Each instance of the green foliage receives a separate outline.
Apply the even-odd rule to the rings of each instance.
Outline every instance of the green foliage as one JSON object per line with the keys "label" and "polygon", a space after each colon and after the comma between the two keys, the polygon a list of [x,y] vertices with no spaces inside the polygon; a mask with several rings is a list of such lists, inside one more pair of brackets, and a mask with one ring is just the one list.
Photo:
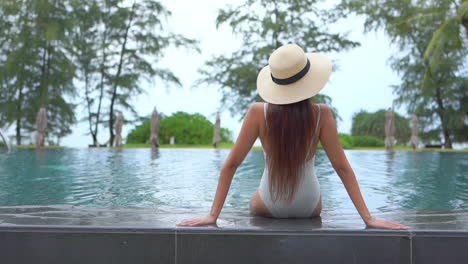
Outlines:
{"label": "green foliage", "polygon": [[175,136],[176,143],[185,144],[207,144],[211,143],[213,136],[213,125],[205,117],[200,114],[190,114],[183,112],[177,112],[172,115],[160,121],[160,126],[161,136],[161,144],[168,144],[171,136]]}
{"label": "green foliage", "polygon": [[120,111],[126,110],[132,112],[136,117],[136,112],[133,105],[130,101],[133,95],[137,95],[143,93],[140,83],[141,79],[145,78],[149,79],[155,77],[166,83],[171,83],[180,86],[180,82],[170,69],[157,68],[155,62],[148,59],[156,59],[162,56],[165,50],[169,47],[184,47],[195,48],[195,41],[173,33],[168,33],[163,29],[165,20],[171,13],[159,2],[154,0],[133,1],[132,5],[127,5],[126,1],[120,0],[110,7],[109,18],[108,23],[104,23],[104,27],[109,28],[110,33],[109,38],[117,49],[111,59],[116,62],[113,70],[107,74],[109,83],[109,118],[110,144],[112,145],[114,135],[113,130],[116,108],[120,106]]}
{"label": "green foliage", "polygon": [[[355,114],[354,114],[353,118],[351,134],[354,136],[371,136],[383,140],[385,139],[385,128],[386,110],[382,109],[372,113],[363,110]],[[409,119],[405,118],[397,113],[394,113],[395,123],[395,136],[398,144],[406,144],[409,140],[411,136],[411,129],[409,125]]]}
{"label": "green foliage", "polygon": [[384,147],[384,141],[375,137],[369,136],[352,136],[345,134],[341,134],[340,132],[339,137],[339,139],[343,149],[352,149],[358,147]]}
{"label": "green foliage", "polygon": [[0,126],[16,125],[17,144],[21,144],[22,134],[33,131],[37,111],[42,106],[46,107],[49,116],[48,135],[60,138],[71,133],[71,126],[75,121],[75,104],[71,103],[77,94],[81,94],[90,133],[96,145],[99,126],[107,122],[112,139],[114,119],[118,111],[131,113],[136,117],[135,104],[130,103],[132,99],[143,92],[140,82],[144,80],[151,81],[155,78],[165,83],[181,85],[176,76],[168,69],[158,67],[157,63],[168,47],[182,47],[195,48],[195,41],[165,30],[170,13],[159,1],[151,0],[125,1],[121,0],[96,1],[74,0],[54,1],[50,0],[0,0],[0,110]]}
{"label": "green foliage", "polygon": [[[105,123],[109,130],[110,138],[109,142],[113,144],[115,116],[117,112],[129,112],[136,118],[135,104],[130,101],[137,95],[143,93],[141,81],[157,79],[166,85],[170,83],[179,86],[181,81],[170,70],[156,66],[158,61],[168,47],[177,47],[196,48],[196,42],[181,35],[171,33],[165,30],[170,12],[160,2],[153,0],[125,1],[121,0],[103,1],[95,1],[73,0],[74,18],[76,22],[74,33],[74,50],[77,62],[80,66],[79,78],[84,84],[83,98],[86,108],[89,131],[96,145],[100,124]],[[132,118],[127,118],[126,123],[133,122]]]}
{"label": "green foliage", "polygon": [[75,67],[69,56],[68,49],[70,45],[69,40],[71,24],[69,19],[70,11],[65,1],[36,0],[26,0],[20,1],[6,0],[0,2],[0,47],[2,56],[0,56],[0,111],[2,115],[0,119],[0,125],[16,125],[16,133],[17,145],[21,144],[22,133],[34,131],[36,115],[41,105],[47,109],[49,120],[47,133],[49,137],[55,137],[60,138],[71,133],[70,127],[75,121],[74,104],[69,102],[77,92],[73,83]]}
{"label": "green foliage", "polygon": [[362,0],[342,0],[340,7],[343,11],[343,15],[350,11],[360,14],[366,15],[365,28],[369,30],[383,29],[393,42],[399,46],[399,53],[392,57],[392,68],[402,75],[402,83],[394,86],[394,90],[397,95],[396,105],[406,105],[409,112],[417,115],[420,122],[420,131],[423,138],[439,141],[443,134],[445,148],[452,148],[452,141],[467,141],[468,117],[467,90],[468,84],[466,68],[468,53],[467,45],[468,41],[468,1],[434,0],[419,1],[401,0],[392,0],[383,2]]}
{"label": "green foliage", "polygon": [[[175,144],[187,144],[191,145],[212,144],[214,125],[202,115],[197,113],[195,114],[190,114],[183,112],[177,112],[170,116],[161,118],[159,136],[161,144],[169,144],[170,140],[170,137],[175,136]],[[146,120],[143,124],[132,130],[127,137],[127,144],[133,144],[146,143],[150,136],[150,120]],[[232,143],[232,133],[227,129],[221,127],[221,143]]]}
{"label": "green foliage", "polygon": [[[218,27],[222,25],[227,25],[231,27],[234,34],[242,38],[243,44],[240,49],[229,54],[213,57],[200,72],[204,76],[198,84],[204,83],[216,85],[223,94],[222,103],[230,109],[232,114],[240,114],[245,113],[251,103],[257,101],[262,101],[256,91],[256,78],[260,69],[268,64],[268,57],[274,50],[284,44],[295,43],[302,47],[307,51],[322,52],[340,51],[357,46],[359,44],[348,39],[346,34],[331,32],[327,26],[337,20],[332,11],[319,8],[319,0],[307,0],[303,1],[289,0],[266,1],[260,0],[246,0],[236,6],[231,6],[220,10],[216,22]],[[331,102],[331,98],[324,95],[313,97],[317,103]]]}
{"label": "green foliage", "polygon": [[375,137],[369,136],[352,136],[351,138],[351,142],[353,147],[383,147],[385,146],[384,141]]}
{"label": "green foliage", "polygon": [[127,144],[139,144],[147,143],[150,137],[151,129],[151,120],[148,119],[140,125],[135,127],[128,135],[127,138]]}

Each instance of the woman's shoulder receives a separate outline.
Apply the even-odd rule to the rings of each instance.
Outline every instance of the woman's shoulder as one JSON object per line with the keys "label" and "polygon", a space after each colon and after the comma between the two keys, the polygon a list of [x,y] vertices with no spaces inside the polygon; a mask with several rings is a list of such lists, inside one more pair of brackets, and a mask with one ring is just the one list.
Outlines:
{"label": "woman's shoulder", "polygon": [[251,104],[250,105],[245,115],[245,117],[250,116],[254,117],[255,119],[259,119],[261,116],[263,119],[264,111],[264,103],[262,102],[255,102]]}
{"label": "woman's shoulder", "polygon": [[262,102],[255,102],[251,104],[248,111],[255,114],[258,113],[262,112],[263,114],[264,108],[264,104],[266,103]]}
{"label": "woman's shoulder", "polygon": [[315,106],[319,108],[320,122],[320,123],[324,123],[322,121],[328,122],[326,121],[330,120],[334,120],[332,108],[326,104],[314,104]]}
{"label": "woman's shoulder", "polygon": [[315,107],[320,108],[320,111],[323,112],[332,112],[330,106],[326,105],[328,104],[317,103],[313,103],[313,104]]}
{"label": "woman's shoulder", "polygon": [[332,108],[329,105],[325,104],[315,104],[320,107],[320,123],[323,124],[335,124],[335,119]]}
{"label": "woman's shoulder", "polygon": [[263,109],[265,102],[255,102],[251,104],[250,107],[250,108],[254,107],[255,108],[261,108]]}

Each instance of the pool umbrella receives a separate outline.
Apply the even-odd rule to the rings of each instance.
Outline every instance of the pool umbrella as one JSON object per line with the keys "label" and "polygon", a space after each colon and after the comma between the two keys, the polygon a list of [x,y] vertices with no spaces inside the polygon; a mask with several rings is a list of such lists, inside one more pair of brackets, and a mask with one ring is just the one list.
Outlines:
{"label": "pool umbrella", "polygon": [[46,109],[43,107],[41,107],[37,115],[36,120],[36,125],[37,129],[35,141],[35,146],[38,147],[43,147],[44,145],[45,137],[47,126],[47,121],[48,123]]}
{"label": "pool umbrella", "polygon": [[213,144],[213,145],[216,149],[219,145],[221,140],[221,133],[220,128],[221,130],[220,123],[220,116],[218,111],[216,118],[216,122],[214,126]]}
{"label": "pool umbrella", "polygon": [[419,128],[418,119],[416,115],[413,115],[411,121],[412,133],[410,141],[410,143],[414,151],[418,146],[419,144],[419,135],[418,137]]}
{"label": "pool umbrella", "polygon": [[5,144],[8,150],[9,153],[10,151],[10,147],[7,141],[6,142],[6,138],[5,138],[3,133],[1,129],[0,130],[0,136]]}
{"label": "pool umbrella", "polygon": [[153,149],[157,149],[159,146],[159,114],[156,108],[155,107],[152,114],[151,123],[151,130],[150,143]]}
{"label": "pool umbrella", "polygon": [[385,130],[385,141],[386,149],[390,151],[393,151],[395,135],[395,124],[394,115],[392,109],[389,108],[387,112],[386,111]]}
{"label": "pool umbrella", "polygon": [[123,124],[124,121],[122,113],[119,113],[119,114],[117,117],[114,128],[115,128],[115,135],[114,142],[114,146],[119,147],[122,145],[122,134],[121,136]]}

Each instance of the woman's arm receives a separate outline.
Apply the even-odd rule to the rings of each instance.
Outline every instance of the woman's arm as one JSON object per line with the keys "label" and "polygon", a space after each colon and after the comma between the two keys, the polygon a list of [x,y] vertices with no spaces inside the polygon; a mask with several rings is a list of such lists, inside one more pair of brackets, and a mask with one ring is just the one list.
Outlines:
{"label": "woman's arm", "polygon": [[361,217],[366,224],[371,227],[397,229],[406,229],[410,227],[383,220],[374,219],[369,212],[363,198],[353,170],[352,169],[346,157],[340,142],[334,118],[331,109],[324,105],[322,105],[322,119],[320,131],[320,141],[322,144],[332,165],[342,181],[352,201]]}
{"label": "woman's arm", "polygon": [[206,217],[198,218],[193,219],[179,223],[179,225],[195,226],[215,223],[220,214],[221,210],[223,206],[232,181],[232,179],[237,169],[244,159],[252,147],[259,134],[259,128],[257,118],[258,120],[259,111],[264,109],[258,105],[260,104],[252,104],[249,109],[244,119],[240,133],[229,155],[222,168],[215,196],[210,214]]}

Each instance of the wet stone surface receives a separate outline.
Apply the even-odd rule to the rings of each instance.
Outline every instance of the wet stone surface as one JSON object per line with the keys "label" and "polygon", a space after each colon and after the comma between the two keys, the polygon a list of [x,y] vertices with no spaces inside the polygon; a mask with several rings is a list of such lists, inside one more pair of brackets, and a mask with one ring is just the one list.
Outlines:
{"label": "wet stone surface", "polygon": [[435,264],[468,263],[468,211],[426,210],[407,210],[373,213],[374,217],[402,223],[411,227],[411,230],[395,230],[367,229],[356,211],[323,211],[322,217],[310,219],[274,219],[250,216],[248,211],[225,208],[216,225],[200,227],[180,227],[175,224],[186,219],[206,215],[207,209],[141,208],[92,208],[59,205],[55,206],[28,206],[0,207],[0,246],[2,250],[1,264],[36,263],[60,264],[65,263],[109,263],[113,264],[130,263],[198,263],[244,263],[309,263],[313,260],[318,263],[356,263]]}
{"label": "wet stone surface", "polygon": [[[0,206],[0,226],[55,226],[64,227],[69,226],[92,227],[139,228],[204,231],[217,232],[224,230],[233,230],[251,232],[309,232],[325,230],[360,230],[367,229],[357,213],[352,211],[324,211],[321,217],[309,219],[275,219],[251,216],[248,211],[225,208],[222,213],[216,225],[201,227],[177,227],[176,223],[188,219],[205,215],[207,211],[203,209],[191,209],[169,208],[160,209],[144,208],[91,208],[62,205],[54,206]],[[397,222],[410,226],[412,230],[430,230],[463,231],[468,232],[468,211],[428,210],[400,210],[402,211],[381,212],[373,213],[374,217]]]}

